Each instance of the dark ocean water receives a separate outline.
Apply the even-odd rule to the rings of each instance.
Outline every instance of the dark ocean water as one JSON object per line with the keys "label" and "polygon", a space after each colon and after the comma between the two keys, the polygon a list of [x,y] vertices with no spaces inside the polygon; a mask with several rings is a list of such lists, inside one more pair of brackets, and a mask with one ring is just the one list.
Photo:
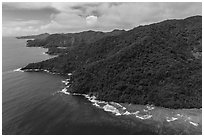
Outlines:
{"label": "dark ocean water", "polygon": [[28,48],[25,46],[26,40],[20,40],[13,38],[3,38],[2,54],[3,52],[2,61],[2,126],[2,133],[5,134],[154,134],[150,129],[150,127],[140,122],[133,122],[132,120],[122,116],[116,116],[109,112],[106,112],[93,106],[87,99],[82,96],[74,96],[56,92],[63,89],[64,85],[61,81],[65,78],[59,76],[41,72],[15,72],[14,70],[24,66],[31,62],[36,62],[50,58],[50,56],[41,54],[46,51],[46,49],[36,48]]}

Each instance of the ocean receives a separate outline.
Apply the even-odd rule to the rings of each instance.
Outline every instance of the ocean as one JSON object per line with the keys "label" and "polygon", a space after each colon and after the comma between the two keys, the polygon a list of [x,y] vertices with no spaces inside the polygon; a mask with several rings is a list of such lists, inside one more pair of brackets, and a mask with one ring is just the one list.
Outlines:
{"label": "ocean", "polygon": [[83,96],[77,96],[65,94],[61,92],[65,85],[61,82],[66,79],[61,76],[42,72],[25,72],[13,71],[24,66],[32,62],[36,62],[48,59],[53,56],[42,54],[47,51],[47,49],[39,48],[30,48],[26,47],[26,40],[7,37],[3,37],[2,40],[2,109],[2,133],[12,135],[39,135],[43,134],[50,135],[58,135],[62,134],[66,135],[81,135],[83,134],[87,135],[91,134],[100,135],[135,134],[156,134],[151,128],[151,125],[148,125],[140,121],[130,119],[124,116],[117,116],[110,112],[99,108],[93,105],[93,103]]}

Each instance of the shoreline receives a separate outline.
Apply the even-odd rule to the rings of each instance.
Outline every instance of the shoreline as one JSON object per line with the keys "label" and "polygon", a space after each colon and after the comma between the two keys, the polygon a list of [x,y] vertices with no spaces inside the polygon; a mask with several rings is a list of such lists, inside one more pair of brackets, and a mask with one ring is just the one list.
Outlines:
{"label": "shoreline", "polygon": [[[150,105],[142,105],[130,104],[113,102],[109,102],[97,100],[95,96],[91,96],[87,94],[83,94],[73,93],[67,92],[67,88],[66,87],[61,90],[62,91],[57,91],[57,93],[60,93],[73,96],[82,96],[86,98],[91,104],[97,108],[114,115],[114,116],[119,117],[124,117],[132,119],[134,121],[138,121],[138,120],[148,124],[153,123],[158,126],[157,129],[159,130],[163,129],[164,124],[166,128],[178,130],[177,129],[183,128],[181,131],[189,129],[194,130],[189,133],[191,134],[202,134],[202,110],[200,113],[201,115],[194,116],[192,115],[187,115],[189,114],[184,112],[187,111],[194,111],[194,109],[186,110],[178,109],[180,110],[168,109],[170,111],[166,111],[166,109]],[[199,118],[199,121],[195,120]],[[196,108],[195,111],[197,111]]]}
{"label": "shoreline", "polygon": [[[127,117],[131,118],[134,120],[142,120],[143,122],[147,122],[152,121],[158,123],[162,126],[164,123],[172,128],[173,128],[177,126],[181,126],[191,128],[198,130],[198,134],[202,133],[202,108],[198,109],[197,108],[185,109],[173,109],[161,107],[154,106],[149,104],[145,105],[129,104],[127,103],[109,102],[97,100],[96,96],[91,96],[87,94],[72,93],[68,92],[68,88],[70,87],[70,78],[66,78],[68,79],[62,80],[62,82],[65,86],[64,88],[59,91],[56,91],[56,93],[61,93],[66,95],[77,96],[82,96],[86,98],[91,104],[97,108],[101,109],[106,112],[108,112],[116,116]],[[21,70],[21,68],[19,68],[14,70],[14,71],[23,72],[44,72],[55,75],[63,75],[63,74],[51,72],[51,71],[43,69],[33,69]],[[70,76],[73,74],[69,73],[65,76]]]}
{"label": "shoreline", "polygon": [[[44,69],[28,69],[22,70],[23,66],[22,68],[18,68],[13,70],[13,72],[44,72],[55,75],[63,75],[65,74],[52,72],[51,71]],[[70,73],[66,74],[69,76],[72,74]]]}
{"label": "shoreline", "polygon": [[[97,100],[96,96],[91,96],[87,94],[83,94],[73,93],[67,92],[70,85],[69,82],[70,78],[62,81],[63,84],[64,82],[65,87],[60,91],[57,92],[59,93],[63,93],[69,95],[74,95],[72,96],[78,95],[83,96],[91,102],[93,106],[102,109],[107,112],[110,112],[116,116],[132,116],[142,120],[152,120],[158,122],[164,123],[165,122],[172,123],[177,123],[178,121],[183,124],[189,124],[195,127],[202,127],[202,108],[198,109],[197,108],[187,109],[174,109],[159,107],[150,104],[144,105],[131,104],[114,102],[109,102]],[[197,115],[197,116],[194,115],[198,114]]]}
{"label": "shoreline", "polygon": [[[20,70],[24,67],[13,70],[15,72],[44,72],[49,73],[55,75],[63,75],[65,74],[52,72],[51,71],[44,69],[30,69]],[[202,108],[195,108],[185,109],[187,108],[178,109],[168,108],[162,107],[158,106],[163,109],[178,110],[192,110],[197,109],[198,110],[202,110]],[[67,85],[69,84],[69,80],[71,79],[64,79],[66,80],[62,80],[62,84],[63,82],[66,86]],[[69,76],[70,76],[73,74],[71,73],[66,74]],[[75,94],[81,95],[85,95],[87,94],[82,94],[76,93]],[[151,104],[150,106],[152,106]]]}
{"label": "shoreline", "polygon": [[[172,128],[172,125],[177,126],[177,125],[181,125],[185,127],[187,127],[183,125],[188,125],[188,127],[192,127],[196,129],[199,129],[199,133],[201,132],[202,134],[201,128],[202,130],[202,108],[198,109],[197,108],[185,109],[173,109],[161,107],[159,107],[147,104],[148,105],[142,105],[123,103],[113,102],[109,102],[97,100],[96,96],[91,96],[87,94],[72,93],[68,92],[68,89],[70,85],[69,77],[68,79],[62,80],[62,83],[64,83],[65,87],[59,91],[55,92],[57,93],[61,93],[67,95],[77,96],[81,96],[85,97],[88,101],[92,103],[92,105],[106,112],[108,112],[116,116],[127,117],[131,118],[134,120],[142,120],[143,122],[147,122],[152,121],[160,124],[161,128],[164,123],[171,125],[170,128]],[[12,71],[17,72],[45,72],[54,75],[69,76],[73,75],[71,73],[65,74],[54,72],[44,69],[28,69],[22,70],[23,66],[22,68],[18,68]],[[191,116],[193,115],[187,115],[187,113],[193,111],[200,111],[201,115],[197,115],[193,117]],[[45,55],[51,56],[50,55],[43,52],[44,56]],[[44,48],[42,47],[37,47],[40,48]]]}
{"label": "shoreline", "polygon": [[[202,29],[202,15],[189,17],[184,19],[172,19],[135,27],[123,33],[119,29],[119,34],[109,35],[100,35],[94,31],[88,31],[70,34],[70,38],[67,34],[55,34],[49,37],[48,33],[36,35],[36,40],[27,41],[26,47],[45,48],[50,51],[41,53],[46,55],[57,54],[55,59],[48,61],[44,61],[37,63],[31,63],[24,67],[13,70],[21,72],[45,72],[54,75],[65,76],[62,79],[63,86],[60,86],[60,90],[52,94],[58,93],[67,99],[73,96],[83,96],[89,102],[84,101],[90,105],[104,111],[109,115],[121,118],[128,118],[131,122],[136,121],[152,126],[157,133],[162,134],[172,133],[175,134],[202,134],[202,55],[202,34],[200,33]],[[71,47],[66,50],[60,50],[59,46]],[[38,41],[37,37],[42,35],[42,41]],[[74,76],[69,77],[73,72]],[[125,102],[127,103],[116,103],[118,102]],[[151,105],[151,103],[156,105],[158,106]],[[61,94],[70,95],[65,96]]]}

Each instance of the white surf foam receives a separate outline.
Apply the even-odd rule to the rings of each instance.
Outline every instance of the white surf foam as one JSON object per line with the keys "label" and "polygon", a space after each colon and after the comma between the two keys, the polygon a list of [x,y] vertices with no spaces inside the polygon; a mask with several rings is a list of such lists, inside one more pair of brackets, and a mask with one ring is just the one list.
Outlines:
{"label": "white surf foam", "polygon": [[96,103],[93,103],[93,105],[99,108],[101,108],[101,106]]}
{"label": "white surf foam", "polygon": [[124,111],[126,112],[121,115],[136,115],[140,112],[138,111],[134,112]]}
{"label": "white surf foam", "polygon": [[78,96],[82,96],[82,94],[76,93],[72,93],[72,95]]}
{"label": "white surf foam", "polygon": [[19,68],[12,71],[17,72],[23,72],[25,71],[21,70],[21,68]]}
{"label": "white surf foam", "polygon": [[81,95],[85,97],[91,102],[92,102],[92,105],[96,106],[96,107],[104,110],[105,111],[110,112],[117,116],[126,115],[136,115],[134,116],[140,119],[148,119],[152,117],[152,115],[147,115],[149,114],[143,115],[139,115],[139,111],[133,112],[125,111],[125,112],[123,111],[127,109],[120,104],[115,102],[108,102],[96,100],[96,97],[95,96],[91,96],[84,94],[73,93],[72,95]]}
{"label": "white surf foam", "polygon": [[63,93],[69,95],[70,95],[69,91],[68,93],[67,90],[68,89],[64,88],[61,90],[57,92],[59,93]]}
{"label": "white surf foam", "polygon": [[44,55],[49,55],[45,52],[41,53]]}
{"label": "white surf foam", "polygon": [[118,109],[111,105],[107,104],[103,107],[104,110],[112,113],[116,115],[121,115]]}
{"label": "white surf foam", "polygon": [[59,73],[51,72],[51,71],[44,69],[26,69],[22,71],[27,72],[37,72],[42,71],[55,75],[56,74],[57,75],[61,73]]}
{"label": "white surf foam", "polygon": [[147,112],[152,110],[156,108],[152,105],[146,105],[146,109],[143,109],[144,112]]}
{"label": "white surf foam", "polygon": [[147,105],[146,107],[148,111],[155,109],[156,108],[152,105]]}
{"label": "white surf foam", "polygon": [[145,119],[149,119],[153,116],[151,115],[147,115],[149,114],[145,115],[141,115],[143,116],[135,115],[136,117],[144,120]]}
{"label": "white surf foam", "polygon": [[184,117],[184,115],[177,113],[179,114],[175,114],[180,117]]}
{"label": "white surf foam", "polygon": [[127,109],[120,104],[115,102],[108,102],[96,100],[96,97],[95,96],[91,96],[91,97],[87,95],[86,96],[86,97],[89,101],[93,103],[92,105],[93,105],[99,108],[104,110],[105,111],[110,112],[117,116],[126,115],[136,115],[134,116],[140,119],[148,119],[152,117],[152,115],[147,115],[149,114],[143,115],[139,115],[139,111],[133,112],[125,111],[125,112],[123,111]]}
{"label": "white surf foam", "polygon": [[[66,86],[65,88],[58,92],[63,93],[68,95],[79,96],[83,96],[89,100],[92,104],[94,106],[98,108],[102,109],[107,112],[111,112],[113,114],[117,116],[126,115],[136,115],[134,116],[140,119],[148,119],[152,117],[152,115],[139,115],[139,111],[134,112],[130,112],[126,110],[126,108],[120,104],[115,102],[109,102],[97,100],[96,96],[91,96],[87,94],[73,93],[71,93],[67,92],[67,88],[70,86],[69,81],[71,79],[64,79],[66,80],[62,80],[62,84],[63,82]],[[151,108],[151,106],[147,106],[147,109],[150,110],[154,109],[153,105]],[[70,75],[71,75],[71,73],[67,74]],[[126,111],[124,111],[125,109]]]}
{"label": "white surf foam", "polygon": [[198,126],[198,123],[195,123],[191,121],[189,123],[195,126]]}
{"label": "white surf foam", "polygon": [[115,102],[109,102],[113,105],[115,105],[119,107],[123,110],[125,110],[127,109],[120,104]]}
{"label": "white surf foam", "polygon": [[148,119],[149,119],[153,116],[151,115],[147,115],[149,114],[143,115],[139,115],[139,112],[141,111],[132,112],[127,111],[121,115],[135,115],[135,117],[143,120]]}
{"label": "white surf foam", "polygon": [[124,114],[123,112],[123,115],[130,115],[132,114],[128,111],[127,110]]}
{"label": "white surf foam", "polygon": [[171,122],[177,120],[179,118],[173,117],[169,118],[171,117],[166,117],[166,121],[169,122]]}
{"label": "white surf foam", "polygon": [[62,80],[62,84],[63,83],[67,86],[70,82],[69,83],[70,79],[64,79],[66,80]]}

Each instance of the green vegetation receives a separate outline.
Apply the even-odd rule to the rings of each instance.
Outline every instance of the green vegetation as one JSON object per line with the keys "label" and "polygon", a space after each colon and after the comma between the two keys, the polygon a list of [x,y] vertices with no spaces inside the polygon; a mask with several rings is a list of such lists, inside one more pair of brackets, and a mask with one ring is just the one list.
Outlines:
{"label": "green vegetation", "polygon": [[18,39],[44,39],[48,37],[50,35],[47,33],[42,33],[44,34],[36,35],[27,36],[15,37]]}
{"label": "green vegetation", "polygon": [[[202,20],[202,16],[195,16],[180,20],[167,20],[162,22],[144,26],[140,26],[128,31],[123,31],[117,30],[107,33],[90,31],[86,32],[69,34],[53,34],[44,39],[38,40],[28,41],[28,46],[46,47],[53,53],[59,54],[59,56],[42,62],[29,64],[29,65],[21,69],[46,69],[54,72],[58,72],[62,74],[73,73],[71,80],[72,84],[70,88],[72,92],[83,93],[94,93],[98,99],[109,101],[134,103],[135,104],[152,104],[159,106],[170,108],[202,108]],[[68,47],[65,49],[59,49],[56,47]]]}

